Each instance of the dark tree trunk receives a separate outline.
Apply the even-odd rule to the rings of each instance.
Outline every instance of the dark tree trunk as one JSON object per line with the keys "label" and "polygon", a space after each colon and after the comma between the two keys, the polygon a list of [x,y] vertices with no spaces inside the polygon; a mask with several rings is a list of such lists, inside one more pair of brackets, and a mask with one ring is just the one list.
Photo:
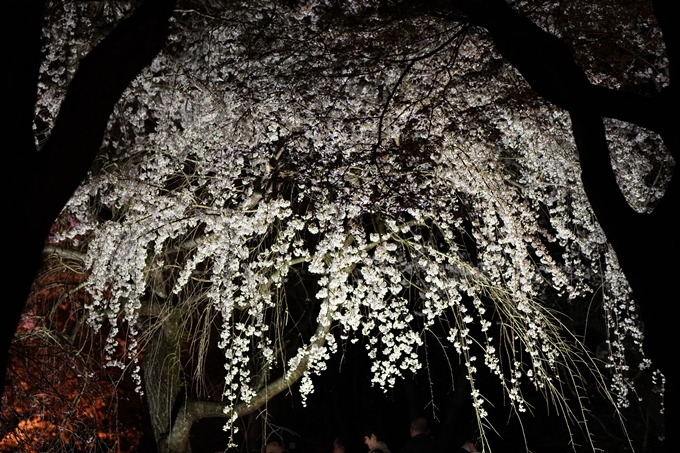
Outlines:
{"label": "dark tree trunk", "polygon": [[[31,165],[36,153],[32,128],[37,91],[37,84],[40,61],[41,31],[44,4],[42,0],[31,1],[13,0],[6,5],[2,18],[3,41],[6,53],[6,65],[2,75],[6,78],[4,97],[6,114],[2,124],[6,129],[2,136],[9,137],[9,143],[5,148],[3,158],[9,163],[4,167],[16,175]],[[22,237],[10,239],[9,274],[9,295],[3,300],[3,315],[0,330],[0,392],[4,390],[8,352],[32,282],[40,265],[44,237],[31,241],[27,239],[26,228],[32,227],[33,219],[24,218],[26,209],[23,208],[25,193],[28,189],[28,175],[14,179],[9,175],[5,175],[5,192],[8,196],[10,206],[6,213],[16,213],[13,219],[5,215],[5,233],[10,234],[10,226],[15,223],[12,234],[16,231]],[[20,213],[15,212],[20,207]]]}
{"label": "dark tree trunk", "polygon": [[[680,193],[677,174],[672,180],[662,200],[651,214],[636,213],[626,202],[616,182],[611,164],[602,117],[614,118],[636,124],[660,134],[676,162],[680,162],[678,143],[678,102],[672,78],[671,85],[652,97],[592,85],[585,74],[575,62],[567,45],[558,38],[546,32],[510,8],[504,0],[459,0],[452,3],[468,16],[473,24],[485,28],[490,34],[498,51],[520,72],[539,96],[570,113],[575,141],[579,152],[584,187],[595,214],[614,250],[641,309],[645,335],[644,348],[647,355],[666,376],[666,420],[675,420],[676,406],[674,387],[677,383],[674,360],[677,341],[673,333],[673,316],[669,316],[669,309],[680,301],[677,295],[676,280],[680,274]],[[672,76],[676,67],[678,2],[670,0],[654,0],[654,10],[664,35]],[[672,430],[668,430],[668,436],[674,437]],[[666,445],[673,444],[670,438]]]}
{"label": "dark tree trunk", "polygon": [[[160,327],[152,333],[145,348],[144,365],[144,384],[145,392],[149,406],[149,411],[157,447],[159,453],[170,453],[168,445],[168,439],[173,422],[173,412],[180,396],[181,384],[181,360],[180,353],[181,334],[183,329],[181,315],[178,309],[160,321]],[[176,451],[171,453],[185,453]]]}
{"label": "dark tree trunk", "polygon": [[92,51],[83,59],[64,100],[51,135],[39,154],[35,147],[32,129],[40,60],[40,41],[44,4],[41,0],[12,0],[3,15],[4,42],[8,52],[9,81],[5,106],[10,118],[5,136],[11,137],[7,153],[10,163],[6,168],[11,170],[12,187],[7,189],[10,199],[8,210],[16,224],[9,242],[9,272],[5,278],[10,282],[9,291],[4,300],[4,309],[0,331],[0,391],[4,391],[8,351],[33,280],[40,266],[43,246],[52,224],[86,174],[99,149],[110,114],[125,88],[153,59],[164,46],[168,33],[168,23],[176,0],[147,0],[128,18],[124,20]]}

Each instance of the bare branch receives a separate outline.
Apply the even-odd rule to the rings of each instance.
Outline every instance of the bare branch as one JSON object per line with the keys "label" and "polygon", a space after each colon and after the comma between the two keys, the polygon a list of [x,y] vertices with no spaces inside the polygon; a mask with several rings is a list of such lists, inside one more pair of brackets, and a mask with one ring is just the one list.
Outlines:
{"label": "bare branch", "polygon": [[[309,355],[303,351],[304,356],[295,368],[288,371],[269,385],[263,388],[247,403],[240,403],[235,406],[232,411],[226,412],[230,408],[225,404],[220,402],[200,401],[193,400],[187,401],[178,414],[170,435],[168,439],[168,450],[172,452],[182,452],[187,451],[188,437],[192,426],[195,421],[206,418],[229,418],[234,413],[240,417],[253,413],[264,405],[276,395],[289,388],[309,369]],[[324,345],[332,324],[332,318],[328,315],[318,321],[317,328],[306,351],[311,348],[320,347]]]}

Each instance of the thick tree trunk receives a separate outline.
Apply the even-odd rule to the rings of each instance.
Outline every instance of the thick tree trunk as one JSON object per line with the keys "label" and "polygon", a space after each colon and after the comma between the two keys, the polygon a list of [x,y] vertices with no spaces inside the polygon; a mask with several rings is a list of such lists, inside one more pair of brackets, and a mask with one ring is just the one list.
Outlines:
{"label": "thick tree trunk", "polygon": [[181,385],[181,368],[180,345],[183,320],[176,310],[163,320],[159,320],[160,327],[154,332],[145,347],[144,364],[144,385],[154,436],[159,453],[168,453],[168,439],[173,422],[173,409],[180,395]]}
{"label": "thick tree trunk", "polygon": [[[626,202],[616,182],[611,166],[602,117],[615,118],[642,126],[660,134],[676,162],[680,162],[678,143],[678,107],[674,85],[668,87],[655,96],[647,97],[592,85],[585,74],[575,62],[567,45],[558,38],[546,32],[510,8],[504,0],[456,0],[453,5],[469,16],[472,23],[488,30],[498,51],[516,68],[539,95],[553,104],[570,112],[575,140],[579,153],[584,187],[595,214],[613,248],[641,308],[645,334],[644,349],[654,363],[666,376],[666,420],[675,420],[676,404],[673,388],[677,383],[672,354],[667,352],[677,344],[668,310],[678,299],[675,281],[680,273],[678,254],[680,250],[680,192],[677,174],[672,180],[663,198],[652,214],[635,213]],[[654,9],[663,30],[673,77],[677,50],[675,40],[678,2],[670,0],[654,0]],[[668,435],[674,437],[670,429]]]}
{"label": "thick tree trunk", "polygon": [[0,391],[4,391],[8,351],[34,277],[41,264],[41,255],[45,239],[52,224],[86,174],[99,150],[108,119],[122,93],[129,84],[153,59],[163,47],[168,35],[168,23],[176,0],[146,0],[129,18],[124,20],[91,52],[83,59],[64,100],[51,135],[43,149],[37,154],[32,131],[33,109],[35,104],[40,56],[40,40],[43,9],[43,2],[38,0],[13,0],[3,15],[3,27],[8,36],[3,42],[10,48],[8,66],[12,68],[7,100],[5,107],[12,119],[9,124],[10,149],[7,153],[16,186],[7,191],[11,197],[7,211],[12,214],[16,224],[9,246],[9,275],[5,275],[6,280],[12,282],[5,298],[2,325],[0,329]]}
{"label": "thick tree trunk", "polygon": [[[5,49],[5,69],[3,73],[6,88],[3,94],[5,111],[10,113],[3,118],[4,137],[10,137],[2,156],[7,162],[5,168],[15,174],[29,168],[36,153],[32,127],[40,62],[41,30],[44,6],[44,0],[11,0],[5,7],[2,17],[2,42]],[[0,327],[0,395],[4,392],[8,351],[33,280],[41,263],[40,256],[44,241],[44,235],[37,240],[21,237],[10,240],[9,275],[5,277],[10,284],[2,307],[3,315]],[[22,195],[28,189],[24,184],[27,173],[22,180],[12,182],[10,174],[5,176],[5,192],[8,196],[9,206],[5,213],[13,213],[23,205]],[[28,219],[21,218],[25,210],[21,209],[13,221],[5,214],[5,230],[8,235],[11,225],[14,231],[23,232]]]}
{"label": "thick tree trunk", "polygon": [[[676,175],[671,181],[662,200],[651,214],[636,213],[628,206],[619,189],[611,166],[603,122],[599,116],[586,113],[571,112],[572,127],[580,158],[584,188],[598,220],[617,255],[618,261],[628,280],[640,307],[644,334],[643,344],[645,353],[653,362],[653,367],[661,370],[666,377],[665,397],[667,427],[677,414],[676,396],[677,374],[675,355],[669,352],[677,342],[673,334],[676,318],[669,315],[669,309],[678,302],[676,280],[680,274],[679,246],[680,224],[677,217],[680,210],[680,184]],[[667,430],[667,445],[671,445],[675,435],[671,430]]]}

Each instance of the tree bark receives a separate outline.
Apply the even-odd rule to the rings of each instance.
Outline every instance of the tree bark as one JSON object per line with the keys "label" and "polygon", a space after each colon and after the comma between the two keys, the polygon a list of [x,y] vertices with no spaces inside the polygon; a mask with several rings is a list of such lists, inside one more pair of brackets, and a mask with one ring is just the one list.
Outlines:
{"label": "tree bark", "polygon": [[[602,117],[614,118],[636,124],[660,134],[676,162],[680,163],[678,144],[678,104],[673,83],[652,98],[593,85],[572,57],[570,48],[557,37],[546,32],[510,8],[504,0],[457,0],[453,5],[469,16],[472,23],[487,29],[497,49],[522,75],[537,94],[553,104],[570,112],[573,132],[579,154],[585,191],[596,216],[614,250],[641,308],[645,334],[644,343],[645,352],[666,376],[666,420],[674,420],[676,409],[674,386],[677,382],[671,355],[667,351],[678,343],[673,334],[672,317],[665,314],[672,304],[678,301],[675,281],[680,273],[680,223],[680,191],[677,174],[673,176],[664,196],[651,215],[636,213],[625,201],[613,173]],[[663,32],[672,75],[675,71],[677,29],[676,24],[678,3],[670,0],[654,0],[654,9]],[[667,435],[675,437],[670,429]]]}
{"label": "tree bark", "polygon": [[488,30],[496,48],[522,75],[537,94],[556,106],[569,111],[583,111],[636,124],[660,134],[676,160],[680,161],[677,139],[677,119],[678,105],[673,103],[674,93],[668,88],[652,98],[634,93],[592,85],[584,72],[573,59],[570,48],[559,38],[545,31],[507,5],[504,0],[458,0],[453,4],[468,15],[473,24]]}
{"label": "tree bark", "polygon": [[180,395],[181,385],[181,360],[180,351],[183,322],[179,310],[175,310],[163,319],[159,319],[156,323],[160,324],[152,334],[145,347],[144,364],[144,385],[154,437],[159,453],[168,453],[168,439],[173,421],[173,409]]}
{"label": "tree bark", "polygon": [[[32,127],[37,91],[37,84],[40,62],[41,32],[44,6],[44,0],[11,0],[2,14],[2,42],[6,51],[6,68],[12,68],[2,72],[5,79],[4,106],[6,112],[12,112],[3,119],[4,137],[9,137],[9,143],[3,155],[7,163],[5,168],[14,172],[21,171],[29,167],[33,156],[36,152]],[[40,257],[35,258],[36,253],[40,253],[44,240],[43,236],[40,240],[29,241],[13,238],[10,242],[10,268],[8,281],[12,282],[9,289],[9,297],[3,302],[3,320],[0,326],[0,392],[4,392],[8,354],[11,343],[33,279],[39,267]],[[14,184],[12,187],[5,186],[5,193],[9,194],[9,209],[5,212],[12,213],[23,204]],[[20,215],[16,215],[17,230],[24,230],[24,221]],[[9,228],[5,226],[5,231],[9,232]],[[11,180],[6,176],[5,181]],[[34,259],[27,259],[30,255]]]}
{"label": "tree bark", "polygon": [[8,351],[33,280],[41,264],[43,246],[52,224],[86,174],[99,149],[109,116],[125,88],[155,57],[165,44],[168,34],[168,24],[176,0],[147,0],[128,18],[124,20],[92,51],[83,59],[63,102],[51,135],[42,150],[38,153],[35,146],[32,128],[40,59],[40,39],[44,5],[42,0],[13,0],[3,16],[8,37],[2,41],[10,48],[8,67],[12,67],[6,110],[12,112],[8,134],[10,138],[9,167],[15,174],[17,187],[12,187],[8,211],[14,216],[18,225],[10,243],[8,260],[11,264],[7,280],[12,282],[5,303],[3,321],[0,331],[0,392],[4,392]]}
{"label": "tree bark", "polygon": [[[224,411],[229,407],[221,402],[188,400],[178,413],[167,441],[168,453],[187,453],[189,449],[189,435],[194,422],[207,418],[229,418],[233,414]],[[289,370],[270,384],[265,384],[248,403],[238,403],[233,410],[237,417],[242,417],[253,413],[264,405],[276,395],[289,388],[309,369],[309,361],[307,353],[294,369]],[[330,330],[333,320],[327,316],[319,320],[316,330],[310,341],[309,347],[322,347],[325,343],[325,339]]]}

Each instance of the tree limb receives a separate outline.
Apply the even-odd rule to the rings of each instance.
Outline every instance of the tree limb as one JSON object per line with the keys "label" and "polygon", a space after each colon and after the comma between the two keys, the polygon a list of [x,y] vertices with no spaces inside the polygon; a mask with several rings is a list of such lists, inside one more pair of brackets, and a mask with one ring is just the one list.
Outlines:
{"label": "tree limb", "polygon": [[59,256],[60,258],[64,258],[76,260],[83,262],[87,256],[86,253],[75,250],[65,248],[61,247],[51,244],[45,244],[43,251],[44,254],[51,254]]}
{"label": "tree limb", "polygon": [[[675,282],[680,274],[680,227],[678,219],[680,208],[680,191],[677,174],[673,177],[663,197],[652,214],[643,215],[635,213],[625,202],[614,177],[601,118],[608,117],[630,122],[659,133],[677,163],[680,159],[678,139],[678,105],[673,82],[656,96],[648,97],[593,85],[575,62],[567,45],[510,8],[504,0],[457,0],[452,4],[470,16],[471,22],[484,28],[489,32],[498,51],[516,68],[539,95],[553,104],[569,111],[572,119],[572,128],[580,156],[583,182],[588,198],[599,221],[640,304],[645,335],[644,346],[647,355],[666,376],[667,419],[671,419],[676,410],[673,385],[677,385],[675,367],[665,351],[678,342],[673,335],[672,317],[660,313],[669,303],[678,300]],[[677,1],[654,0],[654,10],[663,32],[673,75],[676,63],[676,38]]]}
{"label": "tree limb", "polygon": [[591,113],[636,124],[660,134],[676,160],[680,161],[677,146],[676,116],[678,107],[673,104],[669,91],[665,90],[652,98],[633,93],[606,88],[591,84],[583,70],[575,62],[571,54],[571,49],[559,38],[543,30],[527,18],[514,11],[504,0],[459,0],[453,4],[469,15],[472,23],[486,29],[490,34],[497,49],[522,75],[529,84],[539,95],[553,104],[566,110]]}
{"label": "tree limb", "polygon": [[11,168],[17,175],[8,209],[22,223],[9,247],[9,259],[13,264],[6,278],[13,282],[5,302],[5,314],[0,336],[0,392],[4,391],[7,354],[33,280],[39,268],[45,239],[53,222],[87,173],[92,161],[98,153],[109,116],[123,91],[145,66],[149,64],[165,44],[168,34],[168,25],[176,0],[147,0],[128,18],[124,20],[93,50],[83,59],[63,101],[51,135],[40,153],[36,153],[32,132],[32,119],[37,83],[43,5],[42,1],[24,2],[15,0],[10,2],[9,15],[2,15],[14,24],[9,27],[10,33],[18,33],[4,42],[18,43],[10,54],[11,58],[34,58],[25,67],[20,65],[16,79],[20,93],[12,97],[10,106],[15,107],[21,115],[11,124],[10,143],[16,143],[9,152]]}
{"label": "tree limb", "polygon": [[[231,412],[225,412],[229,405],[219,402],[188,400],[178,414],[168,440],[168,452],[173,453],[183,453],[188,451],[189,433],[194,422],[206,418],[228,418],[232,416]],[[253,413],[275,396],[285,390],[290,388],[309,368],[309,354],[306,353],[295,368],[290,370],[270,384],[261,389],[248,403],[238,403],[233,410],[237,417],[241,417]],[[319,319],[317,328],[307,348],[321,347],[325,344],[326,336],[329,332],[333,321],[328,313]]]}

